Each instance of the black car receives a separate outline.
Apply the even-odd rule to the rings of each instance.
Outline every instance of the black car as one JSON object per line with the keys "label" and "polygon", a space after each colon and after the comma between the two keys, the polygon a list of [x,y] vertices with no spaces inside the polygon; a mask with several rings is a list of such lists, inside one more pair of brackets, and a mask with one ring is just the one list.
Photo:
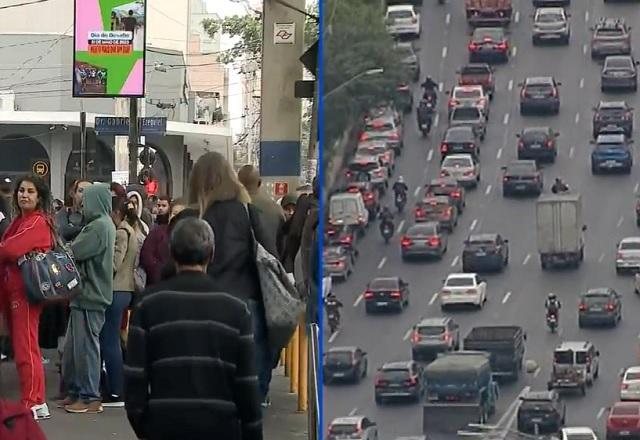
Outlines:
{"label": "black car", "polygon": [[425,197],[434,196],[446,196],[450,198],[456,207],[459,214],[462,214],[466,204],[466,195],[465,190],[456,179],[444,177],[432,179],[425,187]]}
{"label": "black car", "polygon": [[502,167],[503,173],[502,182],[503,196],[507,197],[516,194],[532,194],[538,196],[543,192],[543,179],[542,174],[534,160],[516,160],[511,162],[508,166]]}
{"label": "black car", "polygon": [[399,277],[379,277],[374,279],[368,284],[367,288],[363,294],[363,298],[365,302],[365,310],[367,314],[380,310],[385,310],[394,309],[400,312],[409,304],[409,297],[410,293],[408,284]]}
{"label": "black car", "polygon": [[367,353],[358,347],[332,347],[324,353],[323,368],[323,379],[325,384],[329,384],[335,381],[346,381],[359,382],[362,378],[366,377],[368,365]]}
{"label": "black car", "polygon": [[503,238],[499,233],[484,233],[482,234],[472,234],[465,241],[462,256],[462,268],[463,272],[481,272],[489,270],[496,270],[500,271],[508,265],[509,257],[509,253],[508,240]]}
{"label": "black car", "polygon": [[621,297],[613,288],[595,288],[589,290],[580,296],[578,323],[579,327],[581,328],[591,324],[607,324],[614,326],[618,324],[622,317],[622,304]]}
{"label": "black car", "polygon": [[631,55],[618,55],[614,56],[606,56],[600,77],[601,81],[601,91],[605,92],[612,89],[619,90],[627,90],[636,91],[638,86],[637,71],[637,66],[639,62],[634,59]]}
{"label": "black car", "polygon": [[520,95],[520,114],[523,115],[533,111],[544,112],[555,114],[559,113],[560,106],[559,87],[561,83],[556,81],[553,77],[527,77],[524,83],[519,84],[521,88]]}
{"label": "black car", "polygon": [[470,154],[477,158],[479,155],[479,147],[480,143],[477,135],[471,126],[455,126],[447,129],[443,137],[440,147],[441,161],[448,155],[453,154]]}
{"label": "black car", "polygon": [[518,139],[517,154],[519,160],[530,159],[551,162],[555,162],[558,152],[556,139],[560,134],[549,127],[530,127],[522,129],[521,133],[516,135]]}
{"label": "black car", "polygon": [[598,106],[593,108],[594,112],[592,126],[592,134],[595,139],[605,127],[614,126],[622,128],[626,137],[631,137],[633,130],[633,107],[631,107],[624,101],[600,101]]}
{"label": "black car", "polygon": [[375,392],[375,400],[376,404],[383,404],[387,399],[408,398],[415,401],[419,401],[424,394],[425,389],[425,384],[422,367],[414,361],[405,361],[403,362],[392,362],[384,364],[378,371],[374,382]]}
{"label": "black car", "polygon": [[565,422],[566,414],[566,408],[565,404],[561,402],[559,394],[554,390],[550,391],[531,391],[520,397],[521,403],[517,413],[517,431],[525,433],[535,434],[537,425],[537,434],[549,434],[558,433],[561,429]]}

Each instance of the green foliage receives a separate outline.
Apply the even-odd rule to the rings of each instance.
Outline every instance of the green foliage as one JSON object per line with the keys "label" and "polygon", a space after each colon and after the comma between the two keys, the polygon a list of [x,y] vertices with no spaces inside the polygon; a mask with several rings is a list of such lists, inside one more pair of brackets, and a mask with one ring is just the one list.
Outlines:
{"label": "green foliage", "polygon": [[[323,64],[324,94],[332,93],[323,100],[324,126],[323,162],[330,156],[333,144],[362,113],[375,104],[392,99],[398,83],[406,80],[406,75],[399,58],[393,50],[393,41],[386,31],[382,2],[366,0],[325,0],[323,31]],[[330,92],[360,74],[372,68],[383,68],[385,73],[378,75],[362,76],[334,93]]]}

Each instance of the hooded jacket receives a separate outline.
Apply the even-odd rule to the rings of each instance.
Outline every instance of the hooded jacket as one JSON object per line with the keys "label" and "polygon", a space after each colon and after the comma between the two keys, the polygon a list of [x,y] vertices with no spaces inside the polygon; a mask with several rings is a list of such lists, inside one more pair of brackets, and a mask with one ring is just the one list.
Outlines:
{"label": "hooded jacket", "polygon": [[138,251],[138,241],[134,229],[128,224],[126,220],[123,220],[116,229],[116,237],[113,264],[114,281],[113,290],[123,292],[135,292],[134,274],[136,259]]}
{"label": "hooded jacket", "polygon": [[113,270],[116,230],[110,215],[112,207],[112,199],[109,187],[104,184],[93,184],[84,189],[83,212],[87,224],[71,244],[72,251],[82,277],[83,284],[82,293],[72,300],[70,306],[81,309],[103,311],[112,302],[113,294]]}
{"label": "hooded jacket", "polygon": [[149,224],[147,221],[150,219],[145,219],[144,216],[145,212],[144,207],[144,199],[140,192],[133,190],[127,193],[127,198],[135,197],[137,200],[137,208],[136,213],[138,217],[141,227],[145,236],[149,234]]}

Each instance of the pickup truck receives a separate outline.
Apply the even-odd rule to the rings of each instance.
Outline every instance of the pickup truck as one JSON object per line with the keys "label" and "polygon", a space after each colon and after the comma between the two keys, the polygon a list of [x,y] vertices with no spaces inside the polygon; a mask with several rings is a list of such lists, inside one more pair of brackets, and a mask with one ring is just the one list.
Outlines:
{"label": "pickup truck", "polygon": [[462,126],[468,126],[472,127],[473,131],[478,138],[483,141],[486,135],[487,125],[487,121],[486,116],[482,110],[472,105],[466,105],[454,108],[449,117],[449,127]]}
{"label": "pickup truck", "polygon": [[471,27],[479,27],[496,26],[505,27],[510,25],[512,18],[512,5],[511,0],[465,0],[465,10],[468,23]]}
{"label": "pickup truck", "polygon": [[474,327],[464,339],[464,350],[471,350],[484,351],[489,353],[491,357],[491,366],[493,376],[504,376],[517,381],[520,372],[522,368],[525,351],[525,345],[526,335],[523,329],[518,326],[483,326],[481,327]]}
{"label": "pickup truck", "polygon": [[457,71],[458,77],[458,86],[477,85],[481,85],[484,91],[489,97],[492,100],[494,96],[495,88],[495,78],[493,74],[493,70],[489,64],[485,63],[477,63],[473,64],[468,64],[464,66]]}

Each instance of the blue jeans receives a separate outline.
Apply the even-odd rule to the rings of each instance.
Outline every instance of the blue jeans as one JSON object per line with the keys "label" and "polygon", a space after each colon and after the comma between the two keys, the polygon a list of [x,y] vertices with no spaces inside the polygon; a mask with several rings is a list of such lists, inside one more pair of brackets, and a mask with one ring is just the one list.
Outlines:
{"label": "blue jeans", "polygon": [[256,367],[261,397],[264,400],[267,396],[274,366],[274,356],[271,351],[267,334],[267,330],[264,307],[262,303],[258,301],[249,299],[247,302],[252,318],[252,323],[254,338],[256,349]]}
{"label": "blue jeans", "polygon": [[105,315],[104,311],[86,310],[72,307],[70,311],[63,357],[63,376],[67,389],[67,395],[73,399],[80,399],[86,402],[101,400],[99,387],[101,366],[99,336],[105,320]]}
{"label": "blue jeans", "polygon": [[113,303],[105,310],[105,322],[100,335],[100,342],[101,354],[105,364],[106,370],[106,391],[109,395],[122,397],[124,388],[123,379],[123,360],[122,349],[120,341],[120,332],[123,313],[127,308],[131,302],[132,296],[132,292],[115,291],[113,294]]}

